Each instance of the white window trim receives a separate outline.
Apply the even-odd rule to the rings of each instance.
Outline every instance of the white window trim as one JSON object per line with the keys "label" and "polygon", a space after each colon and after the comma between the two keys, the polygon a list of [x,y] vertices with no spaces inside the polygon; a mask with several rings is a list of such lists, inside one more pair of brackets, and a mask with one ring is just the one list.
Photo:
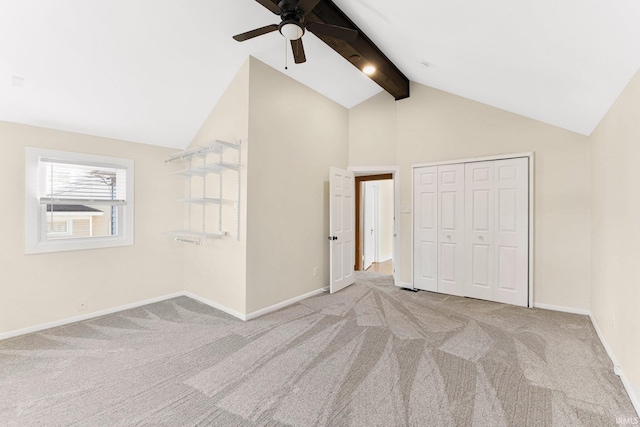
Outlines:
{"label": "white window trim", "polygon": [[[27,147],[25,161],[25,254],[31,254],[127,246],[133,245],[134,241],[134,160],[127,159],[37,148]],[[41,159],[54,159],[69,162],[76,162],[80,164],[92,164],[103,166],[108,165],[126,168],[127,172],[126,188],[127,196],[127,203],[121,207],[122,211],[118,226],[119,234],[115,236],[49,240],[42,239],[46,234],[46,205],[41,204],[38,198],[38,188],[40,183],[39,166]]]}

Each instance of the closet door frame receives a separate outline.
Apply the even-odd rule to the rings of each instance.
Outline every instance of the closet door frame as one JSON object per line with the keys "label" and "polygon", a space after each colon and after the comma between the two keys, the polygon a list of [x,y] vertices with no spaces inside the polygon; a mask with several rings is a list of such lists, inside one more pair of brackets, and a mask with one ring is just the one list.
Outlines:
{"label": "closet door frame", "polygon": [[[412,169],[412,176],[416,168],[463,163],[481,162],[495,160],[501,160],[519,158],[528,158],[528,163],[529,183],[528,181],[529,199],[528,234],[528,306],[530,308],[534,306],[534,289],[535,285],[534,268],[534,251],[535,247],[534,236],[534,231],[535,224],[534,217],[535,207],[534,203],[535,185],[535,177],[534,173],[535,159],[534,152],[527,152],[523,153],[517,153],[491,156],[450,160],[444,161],[415,164],[411,165]],[[412,283],[414,268],[413,262],[414,256],[413,252],[414,244],[413,213],[412,211],[411,230],[412,241],[411,246],[412,248],[411,261]],[[414,186],[412,179],[411,198],[411,206],[414,207]]]}

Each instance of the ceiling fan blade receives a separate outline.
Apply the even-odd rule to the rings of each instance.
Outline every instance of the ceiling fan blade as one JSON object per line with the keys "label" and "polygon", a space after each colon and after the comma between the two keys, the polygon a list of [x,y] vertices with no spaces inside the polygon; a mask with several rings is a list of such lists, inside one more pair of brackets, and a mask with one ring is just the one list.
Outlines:
{"label": "ceiling fan blade", "polygon": [[300,0],[298,4],[298,8],[304,12],[305,14],[309,14],[317,5],[322,0]]}
{"label": "ceiling fan blade", "polygon": [[280,15],[281,13],[280,9],[277,4],[274,3],[270,0],[255,0],[259,3],[271,11],[275,14]]}
{"label": "ceiling fan blade", "polygon": [[307,29],[313,33],[319,36],[327,36],[351,42],[355,41],[358,36],[358,32],[359,31],[343,27],[327,24],[312,22],[307,25]]}
{"label": "ceiling fan blade", "polygon": [[265,34],[278,30],[278,25],[273,24],[273,25],[266,26],[233,36],[233,39],[240,42]]}
{"label": "ceiling fan blade", "polygon": [[295,63],[298,64],[306,62],[306,58],[302,41],[301,37],[300,39],[295,40],[291,40],[291,44]]}

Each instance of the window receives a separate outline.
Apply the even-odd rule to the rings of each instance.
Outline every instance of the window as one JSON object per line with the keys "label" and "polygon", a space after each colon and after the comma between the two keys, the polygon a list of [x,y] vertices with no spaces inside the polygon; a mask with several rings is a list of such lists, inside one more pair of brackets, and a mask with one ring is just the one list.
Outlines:
{"label": "window", "polygon": [[71,221],[67,220],[60,220],[57,218],[50,217],[52,218],[47,217],[47,237],[51,238],[55,236],[72,236],[73,234]]}
{"label": "window", "polygon": [[133,245],[133,160],[33,148],[27,148],[26,155],[26,253],[38,253]]}

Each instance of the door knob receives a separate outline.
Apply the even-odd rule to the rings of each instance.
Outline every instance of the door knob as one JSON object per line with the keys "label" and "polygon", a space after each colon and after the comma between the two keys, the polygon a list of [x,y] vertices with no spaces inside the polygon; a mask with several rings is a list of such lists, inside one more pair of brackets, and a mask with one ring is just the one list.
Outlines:
{"label": "door knob", "polygon": [[450,240],[451,239],[451,235],[447,235],[446,238]]}
{"label": "door knob", "polygon": [[484,237],[483,236],[479,236],[479,240],[482,240],[480,241],[484,240]]}

